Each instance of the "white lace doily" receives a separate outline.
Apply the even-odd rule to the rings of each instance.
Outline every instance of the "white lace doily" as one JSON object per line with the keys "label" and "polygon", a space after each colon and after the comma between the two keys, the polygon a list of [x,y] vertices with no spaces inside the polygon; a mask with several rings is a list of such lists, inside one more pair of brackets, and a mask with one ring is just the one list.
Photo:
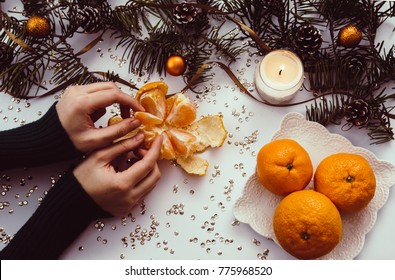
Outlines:
{"label": "white lace doily", "polygon": [[[318,123],[307,121],[304,116],[298,113],[288,113],[282,121],[280,129],[273,135],[272,140],[287,138],[294,139],[299,143],[308,151],[313,163],[314,170],[322,159],[334,153],[342,152],[355,153],[364,156],[369,162],[375,174],[377,183],[375,195],[369,205],[360,212],[353,214],[342,215],[343,225],[343,234],[341,242],[328,254],[320,259],[352,259],[356,257],[362,249],[365,241],[365,236],[372,228],[376,222],[378,210],[386,203],[389,193],[389,188],[395,184],[395,166],[388,162],[378,160],[373,153],[363,148],[353,146],[349,140],[337,134],[332,134],[324,127]],[[282,197],[273,194],[262,186],[254,173],[248,180],[243,191],[242,195],[235,204],[234,209],[235,218],[241,222],[249,224],[255,231],[265,237],[273,239],[277,243],[272,226],[272,219],[274,212]],[[311,181],[307,188],[313,188],[313,181]]]}

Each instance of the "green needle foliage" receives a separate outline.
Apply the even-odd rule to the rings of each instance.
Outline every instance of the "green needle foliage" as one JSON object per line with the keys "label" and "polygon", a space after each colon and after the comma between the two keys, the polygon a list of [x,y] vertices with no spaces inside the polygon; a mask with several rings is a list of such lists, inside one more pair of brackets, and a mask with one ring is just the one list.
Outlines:
{"label": "green needle foliage", "polygon": [[[165,67],[167,59],[172,55],[181,55],[187,63],[187,71],[182,75],[188,88],[194,89],[195,85],[208,81],[212,76],[208,65],[219,58],[229,67],[247,51],[264,54],[273,49],[288,49],[298,54],[303,61],[307,80],[304,86],[316,99],[306,106],[306,118],[326,125],[330,123],[341,124],[346,118],[345,130],[355,126],[366,130],[373,143],[383,143],[395,138],[391,125],[394,94],[387,93],[395,79],[395,47],[385,50],[382,42],[376,42],[377,31],[385,21],[395,16],[395,5],[390,1],[352,0],[198,0],[192,1],[170,0],[130,0],[120,6],[112,6],[111,1],[101,0],[21,0],[23,7],[22,19],[16,19],[10,11],[0,11],[0,56],[0,90],[20,98],[29,98],[51,94],[72,84],[84,84],[100,80],[118,81],[127,84],[114,72],[98,72],[85,66],[79,56],[90,51],[104,35],[113,38],[117,48],[123,51],[123,57],[129,64],[128,72],[140,75],[157,73],[166,75]],[[52,33],[46,38],[35,38],[26,31],[27,20],[35,14],[49,19]],[[352,47],[346,47],[339,42],[339,30],[350,24],[357,27],[362,31],[362,42]],[[300,47],[300,43],[310,44],[309,38],[300,38],[300,30],[307,26],[312,30],[318,30],[315,35],[319,48],[307,52]],[[75,50],[70,42],[73,37],[87,34],[97,38],[81,50]],[[46,89],[43,85],[48,70],[52,72],[51,80],[57,87],[43,94]]]}

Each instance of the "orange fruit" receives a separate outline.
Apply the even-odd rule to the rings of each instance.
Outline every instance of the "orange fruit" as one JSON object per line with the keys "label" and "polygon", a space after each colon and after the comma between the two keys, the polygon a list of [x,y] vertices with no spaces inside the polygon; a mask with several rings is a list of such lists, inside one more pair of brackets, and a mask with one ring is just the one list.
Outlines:
{"label": "orange fruit", "polygon": [[147,112],[163,120],[166,114],[166,96],[165,98],[166,93],[159,89],[156,88],[149,91],[150,92],[143,93],[141,94],[139,99],[138,100],[141,105],[145,108],[146,112]]}
{"label": "orange fruit", "polygon": [[[138,91],[135,97],[138,102],[145,108],[145,112],[135,112],[134,117],[140,120],[142,124],[138,130],[143,131],[145,138],[144,147],[149,148],[154,138],[158,135],[163,135],[161,151],[161,158],[169,160],[175,160],[188,174],[205,175],[208,165],[207,161],[193,154],[204,151],[208,147],[221,147],[226,138],[226,131],[221,116],[215,115],[205,116],[196,122],[196,105],[185,95],[180,92],[166,99],[168,87],[164,82],[154,82],[145,85]],[[119,116],[109,118],[108,124],[111,125],[122,120]],[[136,130],[121,138],[124,139],[131,137],[136,134]]]}
{"label": "orange fruit", "polygon": [[170,129],[166,131],[172,145],[176,153],[176,157],[187,157],[193,154],[196,150],[197,145],[198,141],[197,137],[191,133],[185,130],[176,128],[170,128]]}
{"label": "orange fruit", "polygon": [[305,149],[297,142],[291,139],[279,139],[268,143],[261,148],[258,154],[257,159],[256,173],[261,184],[274,194],[281,195],[286,195],[292,192],[304,189],[311,180],[313,173],[313,166],[309,155]]}
{"label": "orange fruit", "polygon": [[151,82],[144,85],[139,89],[135,96],[135,99],[139,101],[141,97],[142,94],[150,91],[154,89],[158,89],[166,95],[168,90],[168,86],[165,82],[161,81],[154,81],[156,82]]}
{"label": "orange fruit", "polygon": [[313,259],[321,257],[332,251],[340,241],[342,236],[342,222],[340,214],[336,207],[329,198],[322,194],[313,190],[302,190],[291,193],[280,202],[275,211],[273,219],[273,227],[275,235],[282,248],[290,254],[300,259]]}
{"label": "orange fruit", "polygon": [[196,120],[196,107],[194,103],[182,93],[177,93],[166,100],[166,107],[168,111],[165,121],[169,126],[178,127],[185,127],[189,125]]}
{"label": "orange fruit", "polygon": [[134,113],[134,117],[139,120],[142,124],[147,126],[152,125],[160,124],[164,121],[163,120],[155,115],[152,114],[147,112],[140,112],[140,111]]}
{"label": "orange fruit", "polygon": [[314,177],[314,184],[317,191],[327,196],[336,206],[341,212],[349,213],[356,212],[366,207],[374,196],[376,187],[376,180],[375,175],[368,161],[362,156],[356,154],[346,153],[337,153],[327,157],[320,162],[316,170]]}

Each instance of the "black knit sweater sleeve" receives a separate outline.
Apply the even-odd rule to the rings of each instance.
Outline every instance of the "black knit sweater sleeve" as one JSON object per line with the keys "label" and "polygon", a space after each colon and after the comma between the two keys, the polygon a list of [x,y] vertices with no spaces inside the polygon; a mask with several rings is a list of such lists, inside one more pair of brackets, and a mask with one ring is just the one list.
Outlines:
{"label": "black knit sweater sleeve", "polygon": [[81,155],[76,149],[61,124],[54,104],[43,117],[36,121],[17,128],[0,132],[0,170],[9,169],[17,167],[30,167],[53,163],[53,162],[71,159]]}
{"label": "black knit sweater sleeve", "polygon": [[[26,223],[17,233],[11,241],[0,253],[0,259],[56,259],[93,220],[100,217],[109,217],[110,215],[101,209],[84,190],[71,171],[63,175],[55,185],[51,188],[39,207]],[[0,132],[0,169],[35,166],[73,158],[81,154],[75,148],[61,124],[54,104],[43,117],[37,121],[15,129]]]}
{"label": "black knit sweater sleeve", "polygon": [[18,232],[11,241],[0,253],[0,259],[57,259],[62,253],[94,219],[111,216],[104,211],[88,196],[74,176],[71,171],[62,176],[52,189],[48,193],[37,210],[22,228]]}

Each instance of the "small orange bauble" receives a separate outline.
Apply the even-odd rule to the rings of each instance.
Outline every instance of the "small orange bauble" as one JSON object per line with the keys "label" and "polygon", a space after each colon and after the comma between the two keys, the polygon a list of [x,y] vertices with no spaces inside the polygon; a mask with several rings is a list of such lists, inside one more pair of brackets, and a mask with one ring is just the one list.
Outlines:
{"label": "small orange bauble", "polygon": [[48,36],[51,32],[51,28],[50,21],[46,18],[42,16],[38,15],[34,15],[27,20],[26,26],[26,30],[28,34],[35,38],[44,38]]}
{"label": "small orange bauble", "polygon": [[340,45],[347,48],[352,48],[358,46],[362,39],[362,31],[355,25],[350,24],[340,29],[338,36],[338,41],[339,45]]}
{"label": "small orange bauble", "polygon": [[183,74],[185,72],[186,68],[186,62],[184,58],[182,56],[178,55],[173,55],[169,57],[166,62],[166,71],[171,75],[175,76],[179,76]]}

